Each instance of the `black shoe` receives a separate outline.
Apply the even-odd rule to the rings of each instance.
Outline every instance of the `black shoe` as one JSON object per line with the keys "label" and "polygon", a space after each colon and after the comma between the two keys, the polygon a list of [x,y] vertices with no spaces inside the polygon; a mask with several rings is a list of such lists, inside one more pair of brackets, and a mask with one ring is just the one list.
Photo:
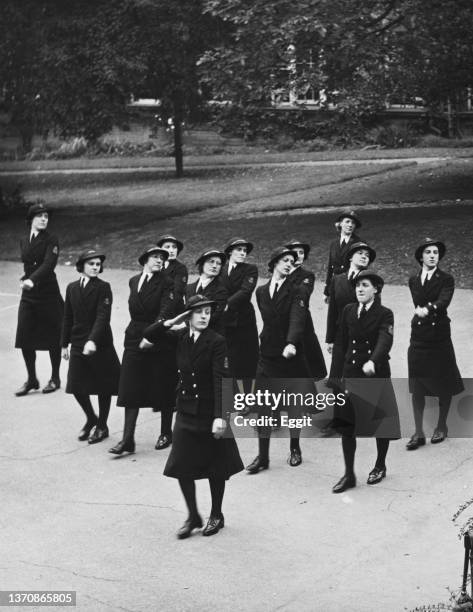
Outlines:
{"label": "black shoe", "polygon": [[370,485],[376,484],[382,481],[386,476],[386,468],[380,468],[375,466],[375,468],[370,472],[367,480],[367,484]]}
{"label": "black shoe", "polygon": [[176,535],[178,539],[185,539],[191,536],[193,529],[202,528],[203,524],[202,518],[198,515],[192,518],[189,517],[184,523],[182,527],[178,530]]}
{"label": "black shoe", "polygon": [[96,426],[93,432],[88,439],[88,443],[90,444],[94,444],[100,442],[109,437],[109,431],[107,425],[103,428],[98,428],[100,427]]}
{"label": "black shoe", "polygon": [[97,422],[97,420],[93,420],[95,421],[89,422],[88,420],[79,433],[78,438],[79,441],[84,441],[88,439],[91,433],[92,429],[96,426]]}
{"label": "black shoe", "polygon": [[39,381],[36,379],[32,380],[28,380],[15,392],[15,396],[19,397],[27,395],[30,390],[35,390],[39,389]]}
{"label": "black shoe", "polygon": [[216,517],[210,516],[206,525],[202,532],[202,536],[210,536],[216,534],[220,529],[224,527],[224,518],[223,513],[220,517]]}
{"label": "black shoe", "polygon": [[156,450],[161,450],[166,448],[170,446],[172,442],[172,435],[170,434],[161,434],[158,438],[155,447]]}
{"label": "black shoe", "polygon": [[56,379],[51,378],[44,388],[42,389],[42,393],[51,393],[59,389],[61,385],[60,386],[60,381],[58,378]]}
{"label": "black shoe", "polygon": [[332,493],[341,493],[348,489],[356,487],[356,479],[355,475],[349,476],[344,475],[334,486],[332,489]]}
{"label": "black shoe", "polygon": [[302,458],[300,449],[291,449],[289,459],[288,457],[287,463],[291,466],[295,467],[300,465],[302,462]]}
{"label": "black shoe", "polygon": [[123,440],[119,442],[107,452],[112,454],[119,455],[123,454],[124,452],[133,453],[135,452],[135,441],[129,442]]}
{"label": "black shoe", "polygon": [[249,474],[255,474],[259,472],[260,470],[264,470],[269,468],[269,460],[264,460],[266,461],[261,460],[259,456],[257,456],[246,468]]}
{"label": "black shoe", "polygon": [[411,450],[415,450],[421,446],[425,445],[426,441],[425,437],[414,434],[406,445],[406,449],[410,451]]}
{"label": "black shoe", "polygon": [[447,426],[443,429],[437,428],[435,429],[431,439],[431,443],[434,444],[440,443],[444,441],[447,436],[448,432]]}

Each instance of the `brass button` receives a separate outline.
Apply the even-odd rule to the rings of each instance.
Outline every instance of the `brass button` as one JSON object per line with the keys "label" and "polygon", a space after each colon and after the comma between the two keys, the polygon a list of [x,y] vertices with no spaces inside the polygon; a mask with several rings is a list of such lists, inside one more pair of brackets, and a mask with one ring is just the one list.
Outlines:
{"label": "brass button", "polygon": [[357,362],[354,360],[351,362],[354,364]]}
{"label": "brass button", "polygon": [[356,352],[356,350],[353,350],[352,353],[355,354]]}

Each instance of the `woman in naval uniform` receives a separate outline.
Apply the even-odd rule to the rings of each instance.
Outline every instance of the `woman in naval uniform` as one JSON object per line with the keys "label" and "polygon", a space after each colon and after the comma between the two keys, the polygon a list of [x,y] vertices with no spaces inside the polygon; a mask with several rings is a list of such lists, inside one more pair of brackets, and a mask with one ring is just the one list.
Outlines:
{"label": "woman in naval uniform", "polygon": [[[178,479],[188,510],[188,517],[177,533],[179,540],[189,537],[193,530],[204,526],[197,508],[195,489],[195,479],[209,479],[212,502],[210,516],[202,534],[207,537],[216,534],[224,525],[222,506],[226,480],[244,468],[231,430],[227,425],[227,411],[222,408],[222,378],[229,376],[225,339],[209,327],[211,308],[215,306],[215,302],[197,294],[188,299],[185,312],[172,319],[155,323],[144,331],[145,340],[158,346],[167,339],[174,341],[179,372],[176,403],[177,414],[173,434],[173,445],[164,470],[164,475]],[[186,319],[188,324],[182,329],[171,329],[179,326]]]}
{"label": "woman in naval uniform", "polygon": [[438,421],[430,442],[434,444],[444,441],[448,434],[447,419],[452,397],[462,392],[464,387],[457,365],[451,337],[450,321],[447,310],[454,294],[454,278],[449,274],[438,267],[439,261],[444,257],[446,250],[445,243],[427,237],[416,249],[415,258],[421,266],[420,272],[409,279],[409,285],[415,309],[411,324],[411,335],[408,353],[409,388],[411,393],[415,424],[415,432],[405,447],[409,450],[415,450],[419,447],[425,445],[425,435],[423,431],[423,416],[426,396],[438,397],[439,407]]}
{"label": "woman in naval uniform", "polygon": [[246,263],[246,259],[253,249],[253,244],[243,238],[234,238],[225,245],[224,251],[228,259],[223,268],[220,278],[228,293],[227,307],[224,314],[225,336],[227,342],[230,371],[232,376],[236,379],[240,391],[250,391],[255,377],[258,358],[258,334],[255,311],[251,299],[252,295],[256,288],[258,277],[257,267],[253,264]]}
{"label": "woman in naval uniform", "polygon": [[349,247],[355,242],[361,242],[361,238],[354,232],[361,227],[361,222],[357,214],[353,211],[349,211],[341,214],[336,221],[336,226],[339,232],[339,236],[330,243],[326,278],[324,290],[324,294],[326,297],[326,302],[328,302],[331,283],[333,276],[346,271],[346,253]]}
{"label": "woman in naval uniform", "polygon": [[131,320],[125,332],[124,351],[121,369],[117,405],[125,408],[123,437],[121,441],[108,451],[113,454],[120,455],[124,452],[134,453],[135,449],[134,433],[140,408],[158,406],[161,410],[161,436],[165,436],[171,443],[172,414],[174,403],[175,375],[173,347],[164,342],[158,347],[154,347],[144,350],[140,347],[144,330],[157,320],[166,319],[173,316],[175,312],[175,306],[172,280],[163,271],[163,265],[169,256],[167,251],[153,244],[139,256],[138,260],[143,269],[142,273],[132,277],[129,282],[130,292],[128,303]]}
{"label": "woman in naval uniform", "polygon": [[[97,277],[103,270],[104,254],[94,249],[89,249],[80,255],[76,263],[76,268],[80,275],[80,279],[67,285],[61,345],[63,358],[69,361],[69,366],[66,392],[73,395],[85,413],[87,420],[78,437],[80,441],[87,440],[89,444],[97,443],[107,438],[109,434],[107,424],[112,395],[117,395],[120,372],[120,363],[114,347],[110,323],[112,302],[112,293],[109,283],[103,281]],[[98,395],[99,416],[97,417],[91,404],[90,395]]]}
{"label": "woman in naval uniform", "polygon": [[19,307],[15,346],[21,349],[28,375],[27,381],[14,393],[18,397],[27,395],[30,390],[39,389],[39,384],[36,373],[36,350],[49,351],[52,370],[50,380],[41,391],[48,394],[60,388],[61,336],[64,303],[59,288],[56,276],[54,271],[58,260],[59,248],[57,237],[47,231],[51,210],[42,203],[31,205],[26,216],[28,228],[27,235],[20,241],[21,257],[24,267],[24,272],[20,284],[22,291]]}
{"label": "woman in naval uniform", "polygon": [[340,429],[345,467],[345,474],[332,489],[333,493],[339,493],[356,486],[354,463],[356,447],[356,436],[376,437],[377,455],[375,465],[369,474],[367,484],[372,485],[379,483],[386,475],[386,457],[389,446],[389,441],[400,437],[399,413],[390,377],[389,354],[393,341],[393,327],[394,321],[392,311],[382,305],[380,297],[384,282],[382,278],[372,271],[363,270],[356,276],[356,303],[349,304],[344,308],[341,321],[342,343],[345,356],[343,371],[344,383],[347,396],[345,405],[341,409],[345,423]]}
{"label": "woman in naval uniform", "polygon": [[304,336],[304,350],[311,375],[316,380],[320,380],[326,377],[327,372],[325,362],[318,338],[315,332],[313,320],[310,311],[310,297],[313,293],[315,280],[315,274],[304,266],[306,260],[310,251],[310,245],[293,238],[285,247],[297,253],[297,258],[289,278],[297,289],[306,293],[308,306]]}
{"label": "woman in naval uniform", "polygon": [[174,296],[176,307],[176,313],[181,312],[184,307],[186,288],[188,281],[188,271],[186,266],[181,262],[177,258],[184,248],[184,243],[171,235],[163,235],[157,239],[157,246],[162,248],[168,252],[168,258],[164,265],[164,272],[173,280],[174,286]]}
{"label": "woman in naval uniform", "polygon": [[220,273],[226,258],[223,252],[216,249],[208,249],[199,255],[196,261],[196,265],[199,273],[199,278],[194,282],[188,285],[186,291],[186,303],[193,296],[197,294],[202,295],[208,299],[215,302],[215,306],[212,311],[209,327],[224,336],[225,329],[223,315],[227,304],[228,292],[220,277]]}
{"label": "woman in naval uniform", "polygon": [[[311,375],[304,351],[304,332],[306,324],[308,304],[308,294],[306,290],[301,290],[291,282],[290,275],[297,257],[297,253],[286,247],[278,247],[271,255],[268,265],[271,277],[267,284],[259,287],[256,292],[257,303],[263,320],[263,327],[260,337],[260,354],[257,373],[257,388],[275,387],[275,391],[282,391],[279,384],[268,379],[309,379]],[[259,449],[257,457],[246,468],[251,475],[269,467],[269,444],[271,433],[271,426],[258,427],[258,439]],[[303,463],[299,441],[301,429],[293,428],[290,432],[290,454],[287,462],[294,467]],[[306,389],[300,382],[296,383],[296,388],[288,390],[299,393],[310,392],[316,394],[315,384],[308,380],[310,387]],[[287,406],[282,408],[287,410],[291,417],[300,416],[300,409]],[[271,416],[271,411],[264,407],[259,416]],[[290,386],[290,381],[285,380],[283,387],[286,391]]]}

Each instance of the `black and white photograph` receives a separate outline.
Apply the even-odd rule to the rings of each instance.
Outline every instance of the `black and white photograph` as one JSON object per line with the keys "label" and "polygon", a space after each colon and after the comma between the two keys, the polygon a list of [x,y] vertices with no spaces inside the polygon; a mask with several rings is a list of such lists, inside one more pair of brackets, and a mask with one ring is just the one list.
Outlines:
{"label": "black and white photograph", "polygon": [[473,612],[473,4],[468,0],[57,0],[1,0],[0,13],[0,461],[2,545],[0,607],[31,610],[72,608],[82,612],[441,612]]}

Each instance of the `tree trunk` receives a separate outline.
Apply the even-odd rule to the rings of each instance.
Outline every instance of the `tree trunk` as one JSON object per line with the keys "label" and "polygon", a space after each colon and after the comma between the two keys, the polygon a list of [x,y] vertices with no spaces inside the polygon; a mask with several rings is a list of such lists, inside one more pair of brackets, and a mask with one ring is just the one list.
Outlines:
{"label": "tree trunk", "polygon": [[173,123],[174,121],[174,151],[176,174],[176,178],[180,178],[184,175],[183,168],[183,160],[182,137],[182,113],[180,109],[175,105],[174,110]]}

